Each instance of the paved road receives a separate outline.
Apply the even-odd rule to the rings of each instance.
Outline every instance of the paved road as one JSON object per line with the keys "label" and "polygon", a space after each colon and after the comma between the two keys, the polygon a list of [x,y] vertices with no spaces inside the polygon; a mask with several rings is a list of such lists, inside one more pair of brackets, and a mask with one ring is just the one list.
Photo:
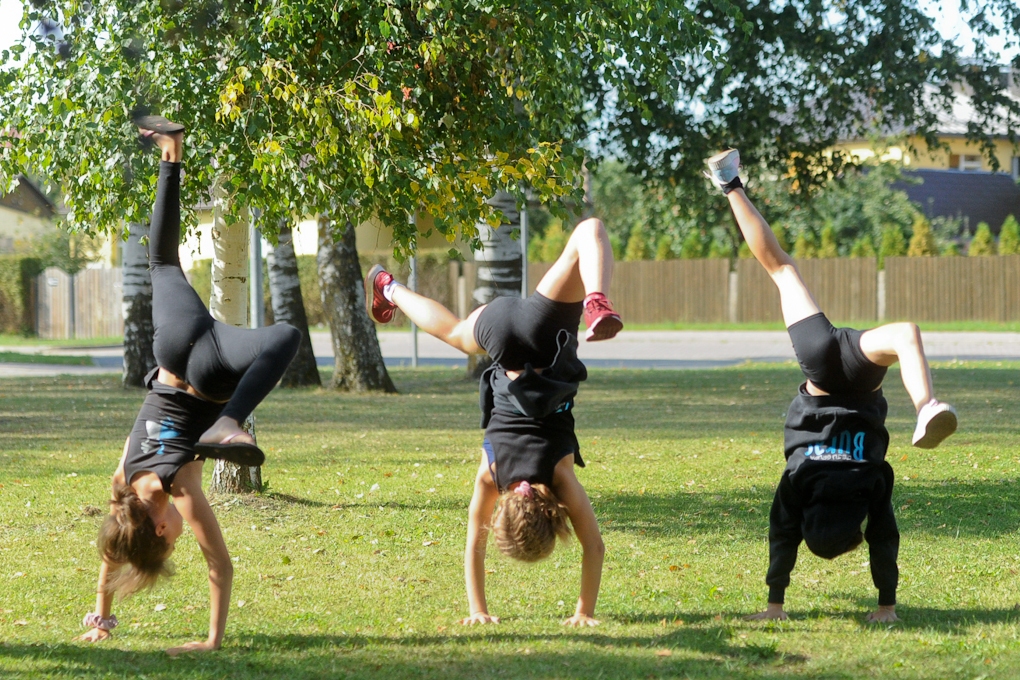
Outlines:
{"label": "paved road", "polygon": [[[598,343],[580,343],[579,354],[589,367],[666,368],[698,368],[728,366],[748,361],[780,362],[795,359],[788,337],[784,331],[624,331],[615,340]],[[1020,360],[1020,333],[929,332],[922,335],[929,358],[934,361],[961,360]],[[74,375],[119,372],[123,349],[117,347],[79,348],[13,347],[0,350],[93,356],[96,365],[87,367],[37,364],[0,364],[0,377]],[[464,355],[425,334],[418,333],[419,365],[465,365]],[[409,331],[379,332],[381,350],[388,366],[405,366],[410,364],[411,336]],[[312,332],[313,347],[320,366],[330,366],[333,362],[329,332]]]}

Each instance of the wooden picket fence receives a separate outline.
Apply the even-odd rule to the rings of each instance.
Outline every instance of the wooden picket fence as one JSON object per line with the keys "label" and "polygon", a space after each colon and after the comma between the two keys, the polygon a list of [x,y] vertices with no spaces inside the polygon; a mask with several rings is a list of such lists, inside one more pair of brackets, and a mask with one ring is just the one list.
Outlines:
{"label": "wooden picket fence", "polygon": [[118,269],[86,269],[72,276],[57,268],[47,268],[36,280],[36,302],[35,325],[37,336],[46,339],[81,339],[103,337],[115,337],[123,335],[122,271]]}
{"label": "wooden picket fence", "polygon": [[[884,320],[911,320],[921,322],[966,321],[1020,322],[1020,255],[1003,256],[918,258],[886,257],[884,271],[879,270],[876,258],[844,258],[801,260],[795,263],[821,309],[834,321],[872,323]],[[688,260],[617,262],[609,295],[625,320],[643,324],[679,322],[769,323],[782,321],[778,291],[756,260],[738,260],[732,272],[727,260]],[[473,289],[475,265],[469,263],[451,264],[448,299],[453,310],[463,315],[474,307],[469,298]],[[541,277],[552,266],[546,262],[529,264],[529,290],[533,291]]]}
{"label": "wooden picket fence", "polygon": [[[797,264],[805,281],[820,306],[833,321],[872,323],[883,320],[1020,322],[1020,255],[979,257],[886,258],[884,271],[878,270],[875,258],[798,260]],[[738,260],[732,272],[728,260],[707,260],[616,262],[610,296],[625,320],[637,324],[671,323],[774,322],[782,321],[778,293],[760,265],[755,260]],[[72,278],[59,269],[49,268],[36,279],[36,330],[40,338],[55,339],[114,337],[123,334],[121,270],[86,269]],[[475,263],[454,262],[445,273],[440,269],[425,270],[419,289],[436,298],[463,317],[476,306],[471,300],[477,269]],[[531,263],[528,268],[528,288],[532,292],[551,264]]]}

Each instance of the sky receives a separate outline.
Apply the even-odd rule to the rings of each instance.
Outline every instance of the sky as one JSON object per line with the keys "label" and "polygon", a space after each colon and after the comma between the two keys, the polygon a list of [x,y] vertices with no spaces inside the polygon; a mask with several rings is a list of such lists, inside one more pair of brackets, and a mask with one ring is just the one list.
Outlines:
{"label": "sky", "polygon": [[[923,6],[935,9],[937,26],[944,37],[953,37],[961,39],[966,46],[964,53],[972,52],[969,47],[972,42],[972,34],[961,16],[959,9],[960,0],[921,0]],[[14,43],[20,35],[18,24],[21,18],[22,4],[20,0],[0,0],[0,50]],[[1010,58],[1017,56],[1018,50],[1014,49],[1003,57]],[[1001,50],[1002,39],[992,45]]]}

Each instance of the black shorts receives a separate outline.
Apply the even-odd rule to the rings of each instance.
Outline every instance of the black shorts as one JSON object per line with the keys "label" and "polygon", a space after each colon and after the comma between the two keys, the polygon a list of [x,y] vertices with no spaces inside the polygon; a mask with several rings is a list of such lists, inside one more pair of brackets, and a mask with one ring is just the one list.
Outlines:
{"label": "black shorts", "polygon": [[787,329],[804,376],[822,390],[830,394],[864,394],[872,392],[880,386],[887,372],[887,367],[877,365],[865,356],[860,346],[861,331],[849,328],[835,328],[823,313],[817,313],[794,324]]}
{"label": "black shorts", "polygon": [[474,337],[479,346],[486,351],[493,361],[506,370],[521,371],[529,363],[535,368],[544,368],[550,366],[555,358],[558,350],[556,339],[560,330],[564,329],[576,337],[583,308],[582,302],[568,303],[555,301],[537,293],[525,299],[514,297],[498,297],[486,306],[477,319],[474,329]]}

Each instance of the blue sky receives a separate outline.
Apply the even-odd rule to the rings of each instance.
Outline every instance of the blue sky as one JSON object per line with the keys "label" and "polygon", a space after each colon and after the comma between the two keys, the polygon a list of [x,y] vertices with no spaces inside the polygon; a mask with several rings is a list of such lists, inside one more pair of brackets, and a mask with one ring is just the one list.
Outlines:
{"label": "blue sky", "polygon": [[[938,27],[944,36],[949,37],[959,38],[964,46],[969,46],[972,41],[972,35],[962,18],[959,9],[960,0],[921,0],[925,6],[935,8],[935,14]],[[18,23],[21,17],[22,5],[21,0],[0,0],[0,50],[16,41],[20,34]],[[1018,50],[1013,47],[1005,57],[1010,58],[1016,56]],[[1003,40],[997,40],[992,46],[1002,50]],[[969,48],[964,51],[969,52]]]}

